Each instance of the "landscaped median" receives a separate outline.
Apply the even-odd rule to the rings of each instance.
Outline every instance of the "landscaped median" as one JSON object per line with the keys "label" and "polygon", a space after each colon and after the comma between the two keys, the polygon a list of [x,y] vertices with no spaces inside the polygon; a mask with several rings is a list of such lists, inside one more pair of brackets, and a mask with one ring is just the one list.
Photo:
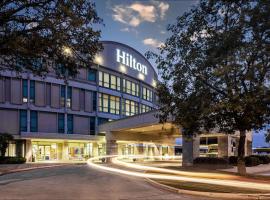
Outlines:
{"label": "landscaped median", "polygon": [[[108,156],[92,158],[88,160],[88,166],[105,171],[126,175],[144,178],[154,185],[158,186],[158,187],[179,193],[186,194],[213,197],[220,199],[270,199],[270,177],[266,178],[247,176],[239,176],[233,173],[225,172],[221,172],[214,170],[205,169],[197,166],[185,168],[179,166],[155,167],[155,160],[152,161],[153,163],[143,161],[143,157],[135,156],[129,156],[128,159],[123,156],[113,155],[115,156]],[[110,165],[106,165],[100,164],[100,158],[110,158]],[[163,162],[162,160],[157,162]]]}
{"label": "landscaped median", "polygon": [[[226,199],[270,199],[270,195],[269,190],[263,190],[262,188],[254,189],[240,187],[234,186],[230,186],[211,184],[187,181],[167,180],[151,179],[147,178],[148,182],[157,187],[178,193],[190,195],[195,195],[207,197],[212,197]],[[229,173],[220,173],[218,177],[214,177],[210,175],[212,174],[209,170],[209,177],[205,176],[207,173],[207,171],[200,171],[199,172],[197,168],[196,172],[204,177],[208,179],[220,179],[220,175],[221,176],[224,175],[224,181],[229,180],[237,180],[252,183],[252,182],[257,183],[270,183],[270,177],[265,177],[255,176],[257,177],[252,176],[242,177]],[[151,174],[156,173],[155,171],[148,171],[145,173]],[[174,167],[169,169],[178,170]],[[191,168],[187,173],[193,171]],[[180,167],[179,171],[184,171]],[[168,175],[172,175],[174,174],[166,173]]]}
{"label": "landscaped median", "polygon": [[[167,168],[167,169],[190,173],[195,172],[193,177],[204,177],[211,180],[218,179],[223,179],[225,183],[228,180],[236,180],[241,182],[241,185],[237,186],[224,185],[220,185],[204,183],[185,181],[153,179],[147,179],[151,184],[161,188],[183,194],[197,195],[199,196],[212,197],[226,199],[270,199],[270,194],[269,190],[265,190],[259,187],[257,189],[245,188],[241,187],[243,183],[250,184],[265,183],[270,184],[270,177],[257,175],[253,173],[247,175],[243,177],[229,171],[235,168],[226,169],[227,171],[218,172],[217,170],[209,169],[203,167],[208,165],[202,161],[206,160],[209,161],[216,160],[215,164],[219,165],[224,161],[216,159],[210,159],[205,159],[197,160],[195,166],[186,168],[180,167],[171,167]],[[255,169],[252,171],[265,170],[270,169],[270,164],[259,165],[261,166],[252,167],[248,167],[248,171]],[[146,173],[152,174],[157,172],[149,170]],[[219,177],[212,176],[215,174],[219,174]],[[165,173],[168,175],[173,175],[173,173]],[[223,163],[225,168],[227,163]]]}

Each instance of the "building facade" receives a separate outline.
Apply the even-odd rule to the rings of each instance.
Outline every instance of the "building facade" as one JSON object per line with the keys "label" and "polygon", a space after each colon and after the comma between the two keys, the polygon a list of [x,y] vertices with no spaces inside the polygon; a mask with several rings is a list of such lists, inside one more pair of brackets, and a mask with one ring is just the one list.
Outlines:
{"label": "building facade", "polygon": [[[85,160],[90,157],[108,154],[120,154],[124,155],[137,154],[142,154],[146,156],[175,155],[175,139],[181,136],[181,128],[170,122],[163,124],[159,124],[157,105],[157,98],[155,92],[155,88],[157,81],[157,74],[146,58],[133,48],[121,43],[109,41],[102,41],[104,49],[96,57],[94,61],[86,68],[81,69],[75,78],[64,80],[57,78],[56,74],[51,72],[44,78],[35,76],[31,73],[16,74],[15,72],[5,71],[0,72],[0,133],[11,133],[14,137],[14,141],[10,142],[6,156],[24,156],[29,161],[62,161]],[[190,165],[195,157],[201,155],[205,156],[226,157],[237,154],[238,135],[208,134],[200,137],[190,138],[183,138],[183,144],[181,148],[184,160],[183,164]],[[248,136],[247,140],[246,153],[250,155],[252,138]],[[51,61],[39,59],[39,64],[50,66],[57,64]]]}
{"label": "building facade", "polygon": [[[104,48],[102,52],[96,56],[94,63],[90,64],[88,68],[81,69],[76,77],[65,81],[57,78],[54,73],[50,73],[44,78],[39,77],[29,73],[23,73],[19,75],[13,72],[1,72],[0,83],[0,133],[9,133],[13,135],[15,139],[9,146],[6,154],[9,156],[25,156],[28,161],[67,160],[83,160],[92,156],[105,155],[105,135],[99,133],[99,125],[106,122],[150,111],[156,107],[156,97],[154,88],[157,80],[157,74],[149,62],[136,50],[126,45],[110,41],[102,42]],[[40,64],[51,66],[54,62],[40,59]]]}

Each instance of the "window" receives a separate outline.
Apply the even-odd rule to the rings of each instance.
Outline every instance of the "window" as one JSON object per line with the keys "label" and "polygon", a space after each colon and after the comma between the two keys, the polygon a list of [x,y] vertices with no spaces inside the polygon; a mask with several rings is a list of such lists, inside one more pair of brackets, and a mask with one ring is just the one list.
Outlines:
{"label": "window", "polygon": [[141,113],[144,113],[149,111],[153,109],[149,106],[142,104],[141,105]]}
{"label": "window", "polygon": [[70,86],[68,86],[67,95],[67,100],[66,104],[67,102],[67,107],[70,108],[71,106],[72,101],[71,103],[72,100],[72,87]]}
{"label": "window", "polygon": [[115,96],[110,96],[110,113],[115,114],[119,114],[120,112],[120,98]]}
{"label": "window", "polygon": [[103,86],[103,72],[101,71],[99,71],[99,86]]}
{"label": "window", "polygon": [[131,89],[132,96],[133,94],[135,97],[136,93],[136,84],[132,82]]}
{"label": "window", "polygon": [[216,137],[209,137],[207,138],[208,144],[209,145],[214,144],[218,144],[218,138]]}
{"label": "window", "polygon": [[124,99],[126,100],[123,101],[122,108],[123,115],[127,116],[131,116],[139,113],[138,107],[138,103],[131,100]]}
{"label": "window", "polygon": [[143,89],[143,96],[142,97],[143,99],[147,99],[147,90],[144,86]]}
{"label": "window", "polygon": [[88,72],[88,80],[91,81],[96,81],[96,70],[94,69],[89,69]]}
{"label": "window", "polygon": [[152,103],[153,99],[153,93],[150,89],[143,87],[142,91],[143,93],[142,94],[142,98],[148,101],[151,101]]}
{"label": "window", "polygon": [[103,86],[109,88],[110,88],[110,77],[108,73],[103,73]]}
{"label": "window", "polygon": [[120,98],[115,96],[107,95],[108,94],[99,93],[99,111],[101,112],[105,112],[115,114],[120,114]]}
{"label": "window", "polygon": [[135,96],[139,96],[139,84],[135,83],[125,79],[123,79],[123,90],[124,92]]}
{"label": "window", "polygon": [[22,82],[22,89],[23,103],[27,103],[28,99],[28,80],[27,79],[23,79]]}
{"label": "window", "polygon": [[120,89],[121,91],[120,78],[114,75],[109,74],[101,71],[99,71],[99,86],[100,86],[116,90],[120,91]]}
{"label": "window", "polygon": [[90,117],[90,135],[95,135],[95,117]]}
{"label": "window", "polygon": [[24,131],[23,132],[27,131],[27,111],[25,110],[20,110],[20,131]]}
{"label": "window", "polygon": [[103,94],[103,112],[109,112],[109,95]]}
{"label": "window", "polygon": [[65,122],[64,118],[64,114],[60,113],[58,115],[58,133],[64,133],[65,125],[64,120]]}
{"label": "window", "polygon": [[112,75],[111,76],[111,88],[113,89],[117,89],[117,87],[116,76]]}
{"label": "window", "polygon": [[63,108],[65,105],[65,97],[66,89],[65,85],[61,85],[61,90],[60,88],[61,92],[60,90],[61,95],[59,96],[61,96],[60,99],[60,104]]}
{"label": "window", "polygon": [[68,134],[72,134],[73,132],[73,115],[72,114],[68,114],[67,117],[67,132]]}
{"label": "window", "polygon": [[36,118],[38,118],[37,113],[37,111],[31,111],[30,114],[30,131],[33,132],[37,132],[38,123],[38,119]]}
{"label": "window", "polygon": [[30,82],[30,102],[34,103],[35,101],[35,82],[36,81],[32,80]]}
{"label": "window", "polygon": [[97,94],[94,90],[93,95],[92,99],[93,97],[93,111],[96,111],[97,107]]}
{"label": "window", "polygon": [[127,80],[126,83],[126,92],[130,94],[131,94],[131,82]]}
{"label": "window", "polygon": [[121,81],[120,77],[116,77],[117,81],[117,90],[120,91],[121,89]]}
{"label": "window", "polygon": [[16,148],[16,143],[14,141],[10,141],[7,148],[6,147],[6,151],[5,156],[11,157],[15,157],[16,155],[16,150],[19,148]]}

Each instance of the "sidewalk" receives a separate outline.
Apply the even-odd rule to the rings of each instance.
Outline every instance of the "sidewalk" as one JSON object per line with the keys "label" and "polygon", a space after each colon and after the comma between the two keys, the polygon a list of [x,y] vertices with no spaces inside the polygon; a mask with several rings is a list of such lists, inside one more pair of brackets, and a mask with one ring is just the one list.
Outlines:
{"label": "sidewalk", "polygon": [[[246,167],[248,175],[249,174],[259,174],[264,175],[264,174],[268,175],[266,174],[270,175],[270,164],[262,164],[257,166],[251,167]],[[226,169],[221,169],[220,171],[232,172],[236,173],[237,171],[237,167],[232,167],[234,168]]]}
{"label": "sidewalk", "polygon": [[17,172],[30,170],[35,169],[48,168],[62,166],[66,165],[70,165],[72,163],[27,163],[23,164],[1,164],[0,167],[0,175]]}

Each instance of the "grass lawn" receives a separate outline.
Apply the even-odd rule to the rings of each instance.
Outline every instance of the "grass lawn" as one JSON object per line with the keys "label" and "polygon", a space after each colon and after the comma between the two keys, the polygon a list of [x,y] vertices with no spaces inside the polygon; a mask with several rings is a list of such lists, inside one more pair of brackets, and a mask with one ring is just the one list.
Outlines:
{"label": "grass lawn", "polygon": [[179,189],[196,191],[205,192],[225,193],[233,193],[252,194],[258,193],[262,194],[265,193],[269,193],[269,191],[255,190],[253,190],[241,188],[232,187],[215,185],[202,183],[198,183],[179,181],[171,181],[157,180],[153,180],[155,181],[162,184],[173,187]]}

